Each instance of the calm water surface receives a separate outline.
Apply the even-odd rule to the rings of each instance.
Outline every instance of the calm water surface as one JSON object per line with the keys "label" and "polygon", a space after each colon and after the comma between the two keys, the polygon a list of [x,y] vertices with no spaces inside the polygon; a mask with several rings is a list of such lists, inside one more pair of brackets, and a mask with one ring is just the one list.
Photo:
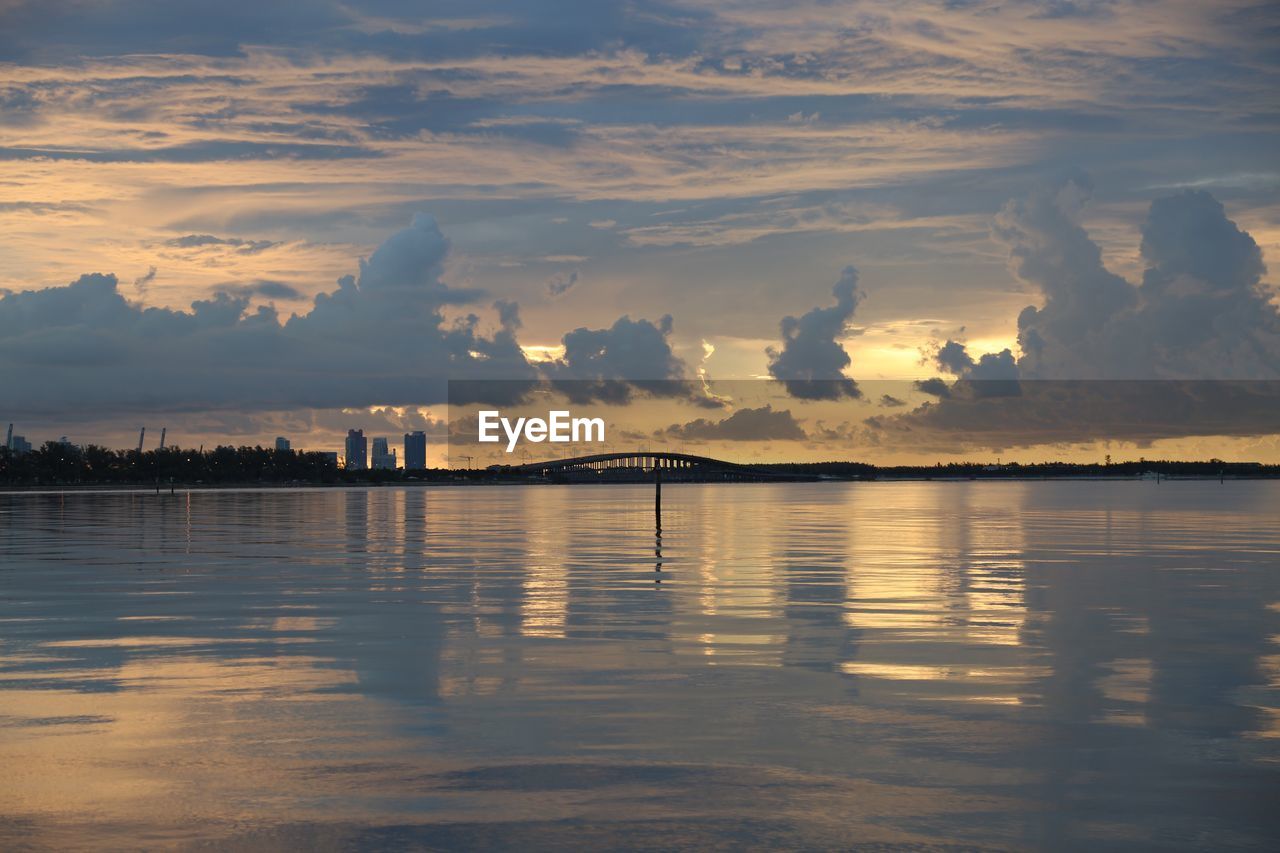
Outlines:
{"label": "calm water surface", "polygon": [[211,847],[320,849],[714,847],[1243,848],[1280,848],[1280,483],[1044,483],[667,485],[660,538],[648,487],[521,487],[0,496],[0,849]]}

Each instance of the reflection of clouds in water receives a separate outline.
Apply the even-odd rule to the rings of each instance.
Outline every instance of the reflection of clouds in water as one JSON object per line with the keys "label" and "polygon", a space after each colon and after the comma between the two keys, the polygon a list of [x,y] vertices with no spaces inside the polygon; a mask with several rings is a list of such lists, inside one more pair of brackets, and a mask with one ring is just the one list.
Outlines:
{"label": "reflection of clouds in water", "polygon": [[1280,495],[1267,483],[885,483],[664,487],[662,585],[654,585],[654,514],[649,486],[320,490],[180,495],[0,496],[8,600],[0,672],[0,758],[23,782],[0,790],[0,810],[28,821],[0,831],[0,841],[79,837],[82,815],[110,815],[118,827],[230,839],[229,808],[254,839],[491,843],[500,838],[549,838],[554,820],[586,820],[606,843],[626,828],[682,844],[741,838],[748,825],[781,843],[838,846],[851,836],[893,843],[1028,844],[1192,831],[1230,816],[1245,842],[1266,835],[1275,822],[1251,807],[1275,746],[1276,581],[1267,561],[1280,541],[1271,526]]}
{"label": "reflection of clouds in water", "polygon": [[[112,672],[117,690],[79,690],[76,671],[63,672],[36,687],[3,690],[7,736],[0,739],[0,763],[18,773],[19,786],[0,785],[0,801],[6,814],[30,816],[38,826],[64,816],[110,815],[109,825],[93,830],[99,843],[125,843],[134,831],[171,822],[178,813],[191,834],[213,831],[230,803],[257,801],[272,790],[288,791],[300,776],[316,776],[308,800],[292,798],[279,815],[290,820],[317,820],[343,813],[354,820],[359,810],[346,803],[338,779],[317,772],[319,761],[307,739],[298,737],[296,727],[310,720],[339,717],[354,721],[371,709],[360,697],[332,693],[332,688],[352,684],[352,673],[334,669],[328,659],[280,656],[221,660],[191,655],[185,650],[162,657],[147,655],[127,660]],[[390,748],[381,724],[360,728],[362,754],[371,755]],[[331,760],[342,761],[343,746],[334,742]]]}
{"label": "reflection of clouds in water", "polygon": [[[850,602],[844,617],[863,637],[858,660],[845,662],[845,673],[917,683],[911,687],[895,686],[893,690],[914,689],[923,697],[955,702],[1018,703],[1035,671],[1019,641],[1026,616],[1023,563],[1024,537],[1019,515],[1009,509],[1017,503],[1022,484],[999,484],[997,491],[959,482],[939,487],[921,482],[882,492],[864,489],[853,493],[843,515],[850,519]],[[937,649],[946,649],[946,658],[939,662]]]}

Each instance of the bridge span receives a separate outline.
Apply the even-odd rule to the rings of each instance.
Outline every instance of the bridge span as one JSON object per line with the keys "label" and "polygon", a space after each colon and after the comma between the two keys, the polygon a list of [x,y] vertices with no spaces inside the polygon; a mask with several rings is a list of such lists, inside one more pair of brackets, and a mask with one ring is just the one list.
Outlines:
{"label": "bridge span", "polygon": [[809,481],[820,479],[816,476],[772,469],[768,466],[741,464],[686,453],[636,451],[598,454],[561,459],[547,460],[511,466],[490,466],[497,470],[559,482],[598,483],[651,482],[657,478],[664,482],[766,482]]}

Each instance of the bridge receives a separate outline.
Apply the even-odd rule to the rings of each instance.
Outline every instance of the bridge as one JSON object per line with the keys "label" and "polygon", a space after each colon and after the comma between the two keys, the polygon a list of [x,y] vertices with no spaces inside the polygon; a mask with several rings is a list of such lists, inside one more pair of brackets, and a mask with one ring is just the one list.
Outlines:
{"label": "bridge", "polygon": [[765,466],[734,463],[701,456],[681,453],[640,451],[636,452],[607,453],[543,461],[511,466],[493,466],[495,470],[561,482],[586,483],[612,483],[653,482],[655,478],[665,482],[786,482],[819,480],[818,476],[775,470]]}

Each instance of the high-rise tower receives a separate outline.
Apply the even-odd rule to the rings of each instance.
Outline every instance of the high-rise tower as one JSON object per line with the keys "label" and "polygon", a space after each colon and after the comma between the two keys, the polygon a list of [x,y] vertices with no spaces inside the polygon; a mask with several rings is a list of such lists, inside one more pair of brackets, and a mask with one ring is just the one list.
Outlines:
{"label": "high-rise tower", "polygon": [[426,457],[426,436],[424,431],[415,431],[404,435],[404,469],[409,470],[421,470],[427,468]]}

